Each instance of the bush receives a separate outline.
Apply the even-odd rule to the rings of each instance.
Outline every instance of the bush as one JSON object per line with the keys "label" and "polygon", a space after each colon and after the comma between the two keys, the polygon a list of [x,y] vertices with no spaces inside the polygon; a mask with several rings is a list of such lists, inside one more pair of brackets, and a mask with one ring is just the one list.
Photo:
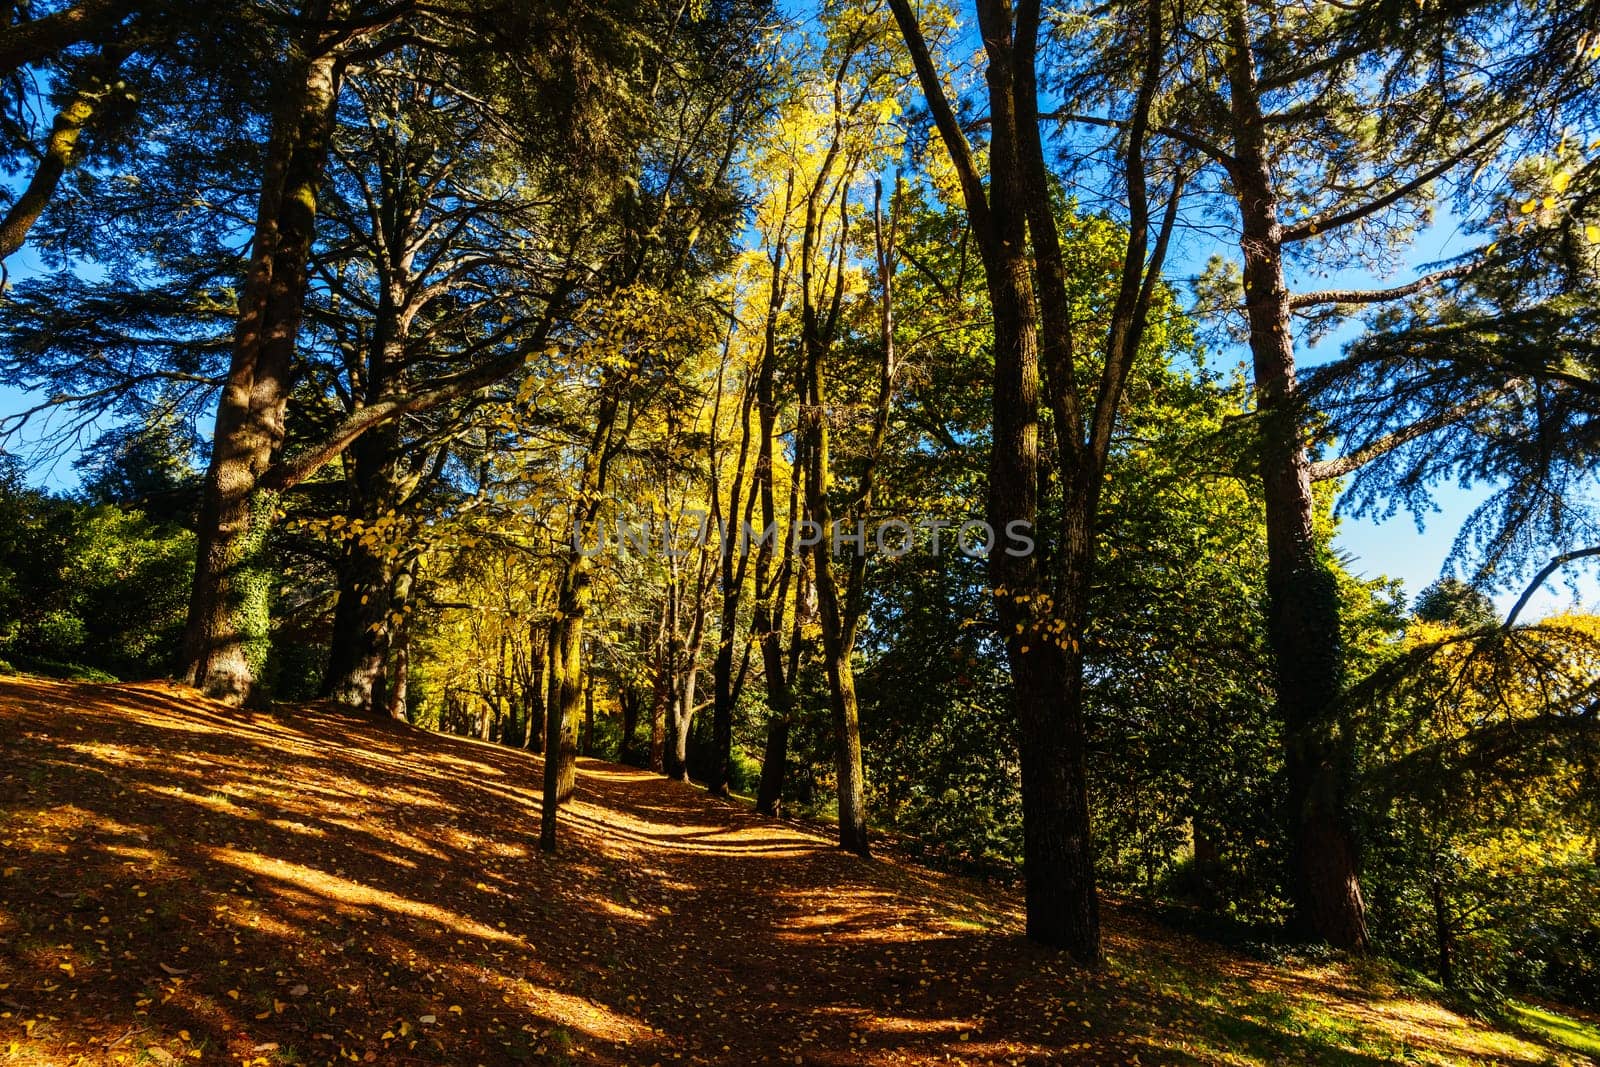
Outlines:
{"label": "bush", "polygon": [[76,502],[24,487],[13,469],[0,476],[0,657],[21,669],[78,677],[149,677],[170,674],[177,662],[194,554],[193,534],[173,525],[150,522],[140,511]]}

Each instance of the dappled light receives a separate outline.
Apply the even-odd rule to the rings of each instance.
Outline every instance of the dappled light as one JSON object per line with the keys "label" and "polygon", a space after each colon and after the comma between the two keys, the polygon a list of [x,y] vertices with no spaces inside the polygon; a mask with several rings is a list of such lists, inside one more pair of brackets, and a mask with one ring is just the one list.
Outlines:
{"label": "dappled light", "polygon": [[1340,1062],[1543,1063],[1551,1051],[1331,967],[1274,968],[1172,932],[1119,907],[1110,912],[1108,971],[1096,976],[1021,938],[1021,905],[1010,890],[839,851],[809,826],[767,819],[678,783],[593,760],[580,761],[577,798],[561,813],[559,853],[536,851],[538,758],[511,750],[308,709],[238,721],[189,691],[171,685],[103,686],[0,680],[4,893],[0,914],[0,1050],[14,1063],[422,1063],[765,1064],[1303,1062],[1341,1056]]}

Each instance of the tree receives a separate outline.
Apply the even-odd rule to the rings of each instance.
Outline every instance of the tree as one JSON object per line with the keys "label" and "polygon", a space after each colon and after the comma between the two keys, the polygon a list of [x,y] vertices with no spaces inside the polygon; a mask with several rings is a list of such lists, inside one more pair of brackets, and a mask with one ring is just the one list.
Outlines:
{"label": "tree", "polygon": [[1441,578],[1418,594],[1412,613],[1420,620],[1470,629],[1494,626],[1499,622],[1499,615],[1488,595],[1456,578]]}
{"label": "tree", "polygon": [[[215,696],[241,701],[250,693],[251,649],[260,644],[263,592],[255,561],[280,494],[377,425],[474,391],[521,367],[531,353],[543,349],[543,337],[517,338],[486,361],[418,393],[400,393],[366,405],[324,440],[273,470],[273,456],[282,445],[290,369],[304,304],[319,194],[344,70],[349,63],[377,61],[414,38],[395,29],[412,10],[404,4],[370,21],[320,0],[301,13],[305,27],[290,49],[266,150],[251,262],[241,296],[233,357],[220,402],[200,531],[200,549],[187,638],[188,678]],[[569,207],[581,218],[596,197],[591,180],[630,154],[625,138],[640,114],[639,99],[663,58],[645,34],[589,36],[591,21],[614,27],[612,11],[587,7],[551,21],[543,9],[509,2],[501,11],[473,7],[417,10],[415,17],[440,21],[447,40],[481,33],[504,50],[460,71],[465,82],[491,86],[509,118],[542,103],[548,110],[524,137],[537,158],[553,149],[571,177]],[[535,44],[560,60],[519,70],[519,50]],[[627,76],[618,80],[578,78],[575,70],[591,63]],[[615,21],[644,30],[658,13],[648,9]],[[552,136],[551,114],[572,120],[560,136]]]}
{"label": "tree", "polygon": [[1567,615],[1529,626],[1464,625],[1458,621],[1413,621],[1403,646],[1355,691],[1363,701],[1357,719],[1369,754],[1360,783],[1377,858],[1375,910],[1381,929],[1397,951],[1430,967],[1446,987],[1492,993],[1514,975],[1526,981],[1543,971],[1582,982],[1582,944],[1594,944],[1593,910],[1577,902],[1592,894],[1597,876],[1591,845],[1597,815],[1592,796],[1595,742],[1600,736],[1593,697],[1597,675],[1596,619]]}
{"label": "tree", "polygon": [[150,678],[172,670],[182,618],[182,592],[192,556],[193,536],[179,525],[104,502],[65,499],[23,486],[18,467],[7,459],[0,486],[0,618],[0,659],[12,668],[91,678]]}
{"label": "tree", "polygon": [[1128,135],[1118,156],[1129,209],[1127,240],[1118,270],[1119,286],[1095,362],[1079,354],[1039,124],[1038,75],[1039,5],[978,1],[976,11],[985,46],[989,134],[987,184],[909,0],[890,0],[942,142],[956,170],[971,228],[980,249],[994,321],[993,425],[987,518],[991,531],[1034,530],[1041,513],[1040,386],[1055,423],[1053,464],[1061,487],[1055,529],[1037,531],[1045,546],[1037,555],[990,551],[989,568],[1016,693],[1024,826],[1024,857],[1029,937],[1068,950],[1086,966],[1100,960],[1099,923],[1090,835],[1082,696],[1083,650],[1102,481],[1124,387],[1141,344],[1151,297],[1164,260],[1182,184],[1177,178],[1152,242],[1147,151],[1151,112],[1166,56],[1164,11],[1151,2],[1141,34],[1123,42],[1145,64],[1146,74],[1128,108]]}
{"label": "tree", "polygon": [[[1240,245],[1231,263],[1215,262],[1212,281],[1226,274],[1228,303],[1241,307],[1256,376],[1256,449],[1268,512],[1270,625],[1286,759],[1296,926],[1304,933],[1350,949],[1367,945],[1356,840],[1349,810],[1350,733],[1336,711],[1347,678],[1339,641],[1337,582],[1330,554],[1317,537],[1313,482],[1347,474],[1373,455],[1358,451],[1318,466],[1310,460],[1305,397],[1296,376],[1294,315],[1336,319],[1341,309],[1393,301],[1444,283],[1471,268],[1460,263],[1388,289],[1292,291],[1290,274],[1299,262],[1327,272],[1340,262],[1382,268],[1394,247],[1429,218],[1436,190],[1447,181],[1465,202],[1485,169],[1573,91],[1558,72],[1582,31],[1583,17],[1512,3],[1400,12],[1380,7],[1279,12],[1227,2],[1185,17],[1205,19],[1217,33],[1194,36],[1177,48],[1163,87],[1170,102],[1160,127],[1196,155],[1236,210]],[[1133,85],[1141,69],[1104,47],[1090,50],[1080,78],[1068,83],[1063,118],[1081,124],[1118,128],[1120,119],[1084,113],[1075,103],[1110,85]],[[1417,425],[1379,447],[1393,447],[1430,429]],[[1130,26],[1145,18],[1143,5],[1132,4],[1121,17]]]}
{"label": "tree", "polygon": [[[397,393],[422,391],[460,369],[495,359],[506,338],[517,334],[524,345],[548,336],[567,313],[570,266],[560,258],[529,253],[528,248],[570,245],[576,238],[539,178],[518,174],[518,159],[511,147],[487,135],[493,117],[446,90],[392,72],[352,76],[332,151],[334,159],[322,209],[324,233],[314,251],[302,357],[319,363],[334,387],[327,399],[307,398],[302,413],[312,436],[336,433],[341,424]],[[407,524],[387,521],[425,507],[457,444],[478,421],[482,392],[414,411],[406,421],[390,420],[363,433],[339,457],[348,489],[336,611],[323,692],[348,708],[370,711],[385,704],[379,685],[396,631],[392,621],[415,579],[415,554],[406,550]],[[413,70],[426,69],[429,56],[409,56]],[[509,373],[502,393],[516,384]]]}
{"label": "tree", "polygon": [[1357,455],[1395,441],[1354,475],[1346,507],[1356,514],[1387,513],[1403,506],[1422,522],[1437,484],[1447,482],[1492,487],[1457,533],[1450,561],[1486,589],[1507,588],[1532,578],[1517,610],[1546,579],[1595,555],[1588,487],[1593,471],[1594,417],[1600,396],[1594,385],[1595,352],[1589,340],[1600,299],[1600,174],[1580,147],[1560,142],[1551,153],[1519,159],[1494,210],[1472,229],[1490,239],[1473,270],[1437,290],[1416,296],[1371,318],[1366,332],[1308,382],[1313,397]]}

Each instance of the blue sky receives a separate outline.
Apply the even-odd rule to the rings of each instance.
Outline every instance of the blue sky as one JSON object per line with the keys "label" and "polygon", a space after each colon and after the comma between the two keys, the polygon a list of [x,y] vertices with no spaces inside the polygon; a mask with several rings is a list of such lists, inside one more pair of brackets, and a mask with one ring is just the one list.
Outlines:
{"label": "blue sky", "polygon": [[[1402,579],[1407,596],[1412,598],[1445,572],[1455,537],[1478,504],[1489,496],[1492,486],[1463,487],[1448,483],[1436,486],[1433,495],[1436,510],[1419,520],[1403,509],[1388,519],[1343,517],[1335,545],[1352,558],[1351,570],[1368,579],[1383,576]],[[1436,220],[1406,251],[1404,268],[1382,278],[1357,270],[1346,270],[1303,284],[1303,288],[1380,288],[1401,284],[1478,245],[1482,239],[1466,231],[1467,224],[1453,213],[1441,209]],[[1574,567],[1547,580],[1522,613],[1524,622],[1558,612],[1600,610],[1600,583],[1593,572]],[[1345,344],[1360,334],[1361,322],[1353,319],[1314,346],[1297,345],[1297,363],[1308,368],[1338,358]],[[1508,611],[1524,590],[1522,584],[1493,594],[1500,611]],[[1470,560],[1459,576],[1469,576]]]}

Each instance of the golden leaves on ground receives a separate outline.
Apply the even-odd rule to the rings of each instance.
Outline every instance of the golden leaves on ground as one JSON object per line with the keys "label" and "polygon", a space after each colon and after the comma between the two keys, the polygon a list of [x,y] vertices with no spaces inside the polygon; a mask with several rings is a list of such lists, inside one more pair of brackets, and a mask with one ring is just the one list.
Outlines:
{"label": "golden leaves on ground", "polygon": [[[18,1063],[435,1064],[1005,1064],[1169,1062],[1302,1062],[1379,1047],[1418,1062],[1541,1062],[1547,1051],[1433,1007],[1424,1029],[1420,1007],[1384,991],[1381,1005],[1348,976],[1326,969],[1310,976],[1238,958],[1110,908],[1110,969],[1092,977],[1021,939],[1018,901],[1010,890],[836,851],[824,835],[770,820],[643,772],[584,761],[556,857],[537,852],[538,760],[520,752],[302,709],[288,718],[242,715],[166,685],[100,687],[0,680],[0,859],[7,881],[0,926],[0,1050]],[[1259,1036],[1240,1044],[1223,1011],[1263,991],[1277,999],[1250,1018]],[[1332,1034],[1343,1045],[1311,1045],[1307,1034]]]}

